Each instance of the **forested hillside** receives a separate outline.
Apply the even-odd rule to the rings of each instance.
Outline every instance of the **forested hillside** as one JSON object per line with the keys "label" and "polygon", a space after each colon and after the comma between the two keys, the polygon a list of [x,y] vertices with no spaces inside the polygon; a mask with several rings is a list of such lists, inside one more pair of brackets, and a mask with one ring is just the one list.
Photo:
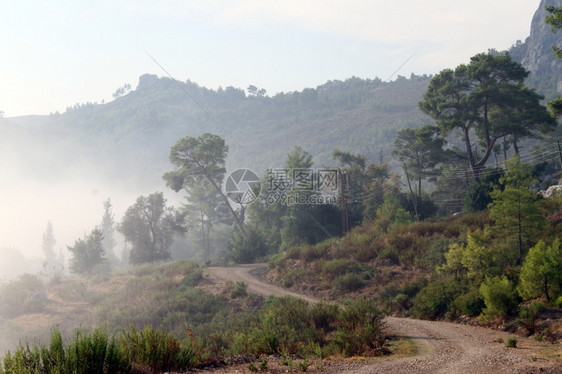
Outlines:
{"label": "forested hillside", "polygon": [[[65,168],[84,161],[94,164],[110,166],[103,170],[107,177],[118,175],[122,177],[133,176],[137,179],[158,178],[168,166],[167,156],[170,147],[179,138],[189,135],[194,136],[206,132],[216,133],[223,137],[230,146],[228,165],[232,167],[249,167],[261,171],[268,167],[279,167],[279,161],[297,144],[314,154],[317,165],[329,161],[334,148],[365,153],[370,157],[378,156],[380,152],[387,156],[397,130],[406,127],[417,127],[430,121],[416,107],[429,81],[429,77],[413,76],[386,83],[379,79],[368,80],[353,78],[343,81],[330,81],[314,89],[309,88],[300,92],[282,93],[271,97],[255,94],[248,94],[242,89],[230,87],[214,91],[189,81],[183,82],[144,74],[140,79],[136,89],[110,103],[98,104],[91,103],[69,107],[65,113],[46,116],[12,118],[3,120],[2,139],[7,144],[18,143],[18,149],[12,151],[29,155],[23,158],[30,163],[29,149],[43,149],[42,154],[55,154],[50,158],[64,160]],[[68,155],[73,155],[69,166]]]}

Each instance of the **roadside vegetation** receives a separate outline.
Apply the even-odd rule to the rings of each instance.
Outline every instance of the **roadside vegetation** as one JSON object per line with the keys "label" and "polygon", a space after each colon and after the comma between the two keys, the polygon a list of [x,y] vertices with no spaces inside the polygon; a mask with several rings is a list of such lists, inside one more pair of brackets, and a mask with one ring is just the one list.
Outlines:
{"label": "roadside vegetation", "polygon": [[[83,304],[84,310],[94,309],[94,316],[88,321],[99,321],[88,327],[73,329],[54,327],[45,339],[22,341],[8,352],[0,361],[0,373],[74,372],[81,373],[152,373],[180,370],[224,362],[234,357],[250,361],[263,355],[279,354],[289,360],[317,355],[322,357],[363,355],[372,356],[388,354],[387,338],[382,331],[383,314],[370,300],[355,300],[340,306],[333,304],[308,305],[305,301],[289,297],[270,297],[265,299],[247,294],[243,281],[232,285],[232,289],[215,294],[204,291],[205,280],[202,276],[202,270],[196,263],[185,261],[162,266],[144,265],[126,274],[120,274],[105,279],[95,276],[65,281],[50,286],[42,283],[40,279],[26,276],[6,285],[0,293],[3,305],[8,305],[12,308],[3,312],[3,318],[10,319],[30,312],[19,308],[28,301],[9,298],[14,293],[41,290],[50,296],[53,292]],[[33,310],[37,319],[45,318],[66,305],[56,303],[45,296],[43,307]],[[81,287],[82,293],[73,292]]]}
{"label": "roadside vegetation", "polygon": [[477,317],[481,323],[499,322],[505,318],[515,320],[531,334],[535,332],[535,321],[542,308],[562,308],[562,227],[561,223],[562,201],[560,197],[544,199],[531,191],[531,170],[516,158],[508,164],[507,170],[491,188],[489,210],[441,219],[428,219],[422,222],[405,222],[383,216],[356,228],[343,238],[332,239],[313,245],[301,245],[292,248],[285,253],[271,257],[269,262],[270,274],[283,286],[321,295],[335,300],[368,295],[375,298],[379,307],[394,313],[426,319],[455,319],[463,317]]}

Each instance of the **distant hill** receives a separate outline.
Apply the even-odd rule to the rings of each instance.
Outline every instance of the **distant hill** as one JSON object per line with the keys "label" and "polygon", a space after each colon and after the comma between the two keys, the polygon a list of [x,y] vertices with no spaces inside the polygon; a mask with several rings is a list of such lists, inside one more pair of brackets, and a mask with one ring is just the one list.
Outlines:
{"label": "distant hill", "polygon": [[[313,155],[317,166],[331,164],[331,154],[335,148],[365,155],[371,160],[388,158],[396,132],[402,128],[419,126],[433,122],[418,110],[418,104],[431,78],[427,76],[400,77],[391,83],[376,79],[350,78],[344,81],[329,81],[315,88],[307,88],[299,92],[280,93],[270,98],[256,90],[250,95],[240,88],[208,89],[189,81],[183,82],[147,74],[140,77],[137,87],[125,95],[105,104],[89,104],[71,106],[65,113],[46,116],[30,116],[5,119],[0,122],[0,154],[25,168],[39,169],[46,177],[87,168],[93,173],[116,182],[151,184],[161,184],[160,176],[171,167],[167,159],[170,147],[181,137],[209,132],[222,136],[230,146],[228,168],[250,167],[260,173],[269,167],[282,167],[287,153],[298,144]],[[544,5],[555,5],[558,0],[542,0],[533,20],[529,37],[523,42],[515,43],[510,52],[515,59],[522,62],[531,72],[528,83],[550,99],[562,90],[562,62],[553,58],[551,46],[561,40],[560,35],[552,34],[544,22]]]}
{"label": "distant hill", "polygon": [[[369,79],[350,78],[343,81],[329,81],[317,87],[269,96],[258,89],[248,91],[232,87],[210,90],[188,80],[182,82],[152,75],[143,75],[132,90],[108,103],[86,103],[69,107],[66,112],[43,116],[0,118],[0,179],[2,183],[0,198],[0,248],[19,250],[26,256],[39,255],[42,234],[48,221],[52,221],[60,250],[66,254],[66,247],[101,222],[103,199],[111,198],[115,209],[116,223],[139,195],[163,190],[170,204],[177,206],[183,201],[183,193],[176,194],[164,186],[161,176],[172,167],[168,160],[169,148],[185,135],[197,136],[205,132],[219,134],[230,146],[227,169],[250,168],[261,174],[269,167],[283,167],[288,152],[298,145],[313,155],[316,166],[334,165],[331,156],[334,149],[365,154],[370,161],[389,160],[396,132],[404,127],[416,127],[433,122],[419,111],[418,104],[430,81],[430,76],[399,77],[390,83],[377,78]],[[560,91],[560,60],[554,60],[550,47],[554,40],[560,42],[560,35],[553,35],[544,25],[543,7],[553,0],[543,0],[531,27],[530,37],[524,42],[515,43],[510,52],[516,60],[521,61],[532,71],[527,83],[550,99]]]}
{"label": "distant hill", "polygon": [[309,88],[300,92],[282,93],[273,97],[248,95],[241,89],[233,88],[210,90],[189,81],[181,82],[152,75],[142,75],[135,90],[109,103],[77,105],[64,113],[47,116],[29,116],[6,119],[2,122],[1,135],[2,150],[18,154],[18,159],[25,164],[52,169],[54,173],[86,166],[108,178],[134,176],[133,180],[159,177],[171,167],[167,159],[170,147],[180,138],[188,135],[197,136],[204,132],[211,132],[224,137],[230,147],[228,164],[230,168],[249,167],[261,172],[269,167],[282,167],[287,153],[298,144],[313,155],[318,166],[330,163],[332,151],[336,148],[348,151],[365,153],[370,159],[388,154],[397,130],[404,127],[419,126],[431,121],[416,108],[429,82],[429,77],[412,76],[408,79],[400,77],[395,81],[386,83],[378,79],[368,80],[353,78],[344,81],[330,81],[314,89]]}

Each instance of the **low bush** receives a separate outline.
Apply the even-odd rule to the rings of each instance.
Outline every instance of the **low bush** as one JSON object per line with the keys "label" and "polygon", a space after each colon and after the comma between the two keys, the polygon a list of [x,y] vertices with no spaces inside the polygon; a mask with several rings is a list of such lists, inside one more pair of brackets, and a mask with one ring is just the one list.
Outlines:
{"label": "low bush", "polygon": [[21,344],[15,349],[14,353],[8,352],[0,362],[0,373],[75,373],[79,374],[96,373],[105,373],[112,374],[130,372],[131,360],[114,338],[109,338],[104,328],[97,328],[90,332],[82,329],[76,330],[73,340],[65,346],[59,329],[52,329],[49,346],[40,346],[36,343],[31,346],[27,343],[25,345]]}
{"label": "low bush", "polygon": [[283,279],[283,286],[287,288],[291,287],[300,282],[303,278],[305,273],[304,269],[300,268],[299,266],[288,271],[285,275]]}
{"label": "low bush", "polygon": [[353,264],[350,260],[341,258],[327,261],[323,264],[321,269],[322,273],[330,279],[333,279],[339,276],[346,274]]}
{"label": "low bush", "polygon": [[541,311],[544,307],[544,304],[538,302],[534,302],[528,306],[524,306],[524,305],[520,307],[519,317],[517,319],[518,324],[526,329],[530,335],[534,334],[536,327],[536,322],[539,316]]}
{"label": "low bush", "polygon": [[355,261],[366,262],[376,257],[380,248],[376,245],[381,241],[375,235],[364,233],[354,232],[354,233],[343,238],[341,246],[344,251],[345,252],[340,254]]}
{"label": "low bush", "polygon": [[180,280],[175,277],[158,277],[151,275],[146,275],[141,277],[136,277],[129,280],[124,289],[119,292],[107,295],[105,299],[101,300],[96,307],[96,316],[98,320],[104,321],[113,332],[118,332],[121,326],[132,325],[139,329],[147,326],[162,327],[169,331],[174,333],[181,337],[185,336],[185,326],[196,326],[211,320],[227,304],[227,298],[206,293],[199,288],[195,288],[190,285],[191,281]]}
{"label": "low bush", "polygon": [[518,340],[514,337],[509,337],[505,343],[505,346],[509,348],[516,348],[517,346]]}
{"label": "low bush", "polygon": [[464,286],[455,279],[451,277],[450,278],[436,279],[432,281],[417,294],[414,300],[411,312],[413,317],[425,319],[434,319],[439,316],[443,316],[448,311],[450,306],[457,295],[461,294]]}
{"label": "low bush", "polygon": [[387,352],[384,345],[386,340],[382,330],[382,323],[383,315],[371,300],[356,299],[348,303],[345,307],[341,309],[338,315],[338,326],[335,336],[335,342],[343,355],[354,355],[362,353],[366,353],[372,355],[380,355]]}
{"label": "low bush", "polygon": [[190,275],[194,273],[200,273],[200,266],[196,262],[192,261],[182,260],[184,261],[176,261],[170,264],[163,266],[160,272],[167,276],[182,275],[187,276],[185,275]]}
{"label": "low bush", "polygon": [[[148,325],[140,330],[132,324],[128,329],[122,329],[113,336],[108,335],[105,328],[97,328],[93,330],[78,329],[66,345],[58,329],[52,330],[50,343],[46,346],[22,344],[12,354],[8,353],[0,362],[0,374],[17,373],[148,373],[185,371],[197,364],[212,362],[236,355],[280,354],[284,356],[314,354],[320,357],[330,354],[357,355],[379,355],[385,353],[385,337],[382,331],[382,314],[371,300],[358,300],[348,303],[345,307],[329,304],[311,305],[300,299],[268,297],[263,305],[257,302],[255,309],[242,311],[241,305],[232,300],[226,305],[220,297],[201,294],[201,289],[185,288],[180,294],[168,294],[169,300],[151,299],[149,313],[141,302],[136,305],[136,315],[118,316],[139,322],[147,316],[160,319],[160,330]],[[174,333],[164,331],[169,326],[183,326],[183,331]],[[249,296],[244,302],[245,308],[257,301]],[[183,341],[178,338],[179,334],[185,334]],[[191,325],[197,326],[192,329],[184,327]],[[177,301],[182,307],[174,306]]]}
{"label": "low bush", "polygon": [[122,330],[119,340],[125,354],[130,360],[132,365],[137,366],[150,368],[153,373],[176,370],[184,370],[192,367],[196,361],[196,356],[194,350],[189,346],[183,345],[171,335],[161,330],[156,330],[152,327],[148,327],[139,332],[132,326],[127,330]]}
{"label": "low bush", "polygon": [[230,297],[233,298],[237,298],[244,297],[248,296],[247,288],[247,284],[243,281],[238,281],[234,284],[233,288],[230,292]]}
{"label": "low bush", "polygon": [[378,260],[385,260],[389,261],[391,265],[397,265],[400,263],[398,251],[395,248],[391,247],[387,247],[380,251],[380,252],[377,257]]}
{"label": "low bush", "polygon": [[311,345],[325,352],[337,353],[348,355],[362,354],[369,355],[379,355],[384,353],[385,336],[382,332],[382,320],[383,316],[372,301],[366,300],[354,300],[342,308],[335,305],[321,304],[311,306],[302,300],[289,297],[275,298],[271,297],[267,299],[265,309],[251,329],[243,336],[239,335],[236,340],[245,342],[246,354],[280,354],[284,356],[310,353]]}
{"label": "low bush", "polygon": [[446,262],[444,254],[448,251],[450,246],[453,242],[453,240],[446,238],[440,238],[432,241],[430,246],[428,250],[425,255],[421,259],[420,264],[425,268],[430,271],[432,271]]}
{"label": "low bush", "polygon": [[478,316],[482,311],[485,306],[484,301],[481,296],[477,289],[471,289],[471,290],[458,296],[453,300],[453,305],[454,313],[460,316],[462,315],[471,317]]}
{"label": "low bush", "polygon": [[26,312],[40,312],[43,308],[43,303],[39,299],[33,300],[32,296],[43,290],[44,286],[40,278],[34,275],[28,274],[23,274],[14,280],[2,285],[0,289],[0,311],[1,315],[8,318],[12,318]]}
{"label": "low bush", "polygon": [[271,255],[268,261],[268,268],[269,270],[273,270],[280,271],[284,262],[286,255],[283,253],[279,253],[277,254]]}
{"label": "low bush", "polygon": [[360,275],[353,273],[349,273],[338,277],[333,280],[332,286],[335,291],[340,294],[347,292],[351,292],[356,291],[364,287],[365,283],[364,279]]}
{"label": "low bush", "polygon": [[287,253],[287,258],[298,259],[308,262],[321,258],[327,251],[327,246],[323,245],[311,245],[307,244],[305,245],[297,246],[290,249]]}

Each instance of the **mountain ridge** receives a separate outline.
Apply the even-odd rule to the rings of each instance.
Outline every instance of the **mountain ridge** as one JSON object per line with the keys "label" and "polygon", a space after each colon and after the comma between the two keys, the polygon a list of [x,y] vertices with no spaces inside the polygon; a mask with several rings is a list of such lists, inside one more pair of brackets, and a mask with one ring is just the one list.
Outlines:
{"label": "mountain ridge", "polygon": [[[60,155],[59,168],[69,162],[77,165],[81,162],[98,165],[105,177],[111,179],[127,175],[137,183],[161,184],[160,175],[171,167],[167,159],[170,147],[183,136],[197,136],[204,132],[216,133],[225,139],[230,148],[227,164],[229,169],[244,167],[253,169],[260,173],[271,167],[282,167],[286,154],[297,144],[313,155],[316,167],[332,163],[331,155],[335,148],[354,153],[364,153],[369,160],[388,159],[396,131],[406,127],[418,127],[433,122],[418,110],[418,104],[429,83],[430,75],[399,77],[393,81],[385,82],[378,78],[371,79],[349,78],[343,81],[333,80],[313,88],[267,96],[256,93],[251,94],[239,88],[229,87],[214,90],[203,87],[189,80],[183,82],[150,74],[140,76],[137,88],[105,104],[88,103],[69,107],[65,113],[46,116],[29,116],[6,118],[1,121],[0,144],[10,150],[9,156],[25,160],[9,143],[16,141],[25,149],[39,149],[44,153],[53,152]],[[530,35],[524,43],[517,43],[509,50],[515,60],[520,61],[532,73],[527,83],[550,99],[562,88],[562,63],[553,57],[551,45],[561,41],[544,22],[545,5],[555,5],[556,0],[542,0],[533,18]]]}

